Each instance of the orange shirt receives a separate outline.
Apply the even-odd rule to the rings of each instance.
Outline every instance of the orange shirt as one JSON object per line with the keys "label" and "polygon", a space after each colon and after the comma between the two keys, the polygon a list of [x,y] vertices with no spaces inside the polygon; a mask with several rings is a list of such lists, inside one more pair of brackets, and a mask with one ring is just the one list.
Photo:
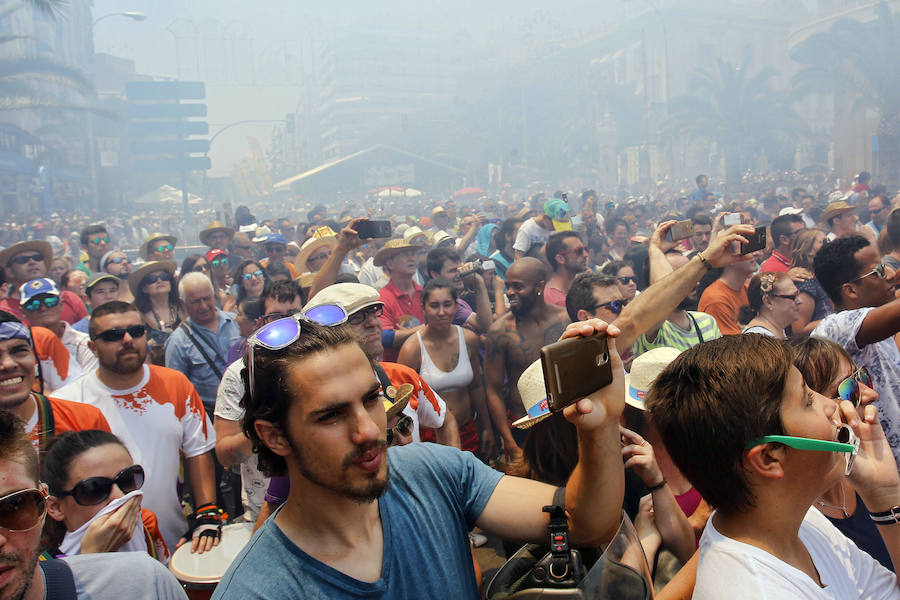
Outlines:
{"label": "orange shirt", "polygon": [[[44,381],[44,393],[49,393],[63,386],[69,375],[69,365],[70,355],[60,339],[51,330],[41,327],[32,327],[31,331],[34,344],[40,363]],[[33,389],[40,392],[40,383],[36,380]]]}
{"label": "orange shirt", "polygon": [[148,546],[148,552],[164,564],[167,564],[170,556],[168,548],[160,532],[157,519],[154,513],[150,509],[142,508],[141,515],[145,536]]}
{"label": "orange shirt", "polygon": [[[296,280],[301,274],[297,269],[292,262],[285,260],[283,264],[287,268],[290,273],[291,280]],[[260,264],[264,267],[262,268],[267,268],[269,263],[269,259],[265,258],[260,261]]]}
{"label": "orange shirt", "polygon": [[714,317],[723,335],[734,335],[742,333],[737,317],[740,307],[749,304],[746,285],[736,291],[727,286],[722,280],[718,279],[706,288],[701,297],[698,306],[698,311],[706,313]]}
{"label": "orange shirt", "polygon": [[[64,432],[74,431],[95,430],[111,431],[108,422],[99,409],[89,405],[48,397],[54,420],[54,434],[57,435]],[[34,415],[27,425],[29,426],[29,435],[35,448],[38,449],[41,435],[37,409]]]}

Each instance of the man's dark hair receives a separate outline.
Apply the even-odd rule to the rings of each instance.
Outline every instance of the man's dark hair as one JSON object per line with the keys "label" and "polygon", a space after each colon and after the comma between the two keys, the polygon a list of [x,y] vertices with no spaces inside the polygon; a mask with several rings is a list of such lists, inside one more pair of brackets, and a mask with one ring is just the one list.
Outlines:
{"label": "man's dark hair", "polygon": [[269,288],[264,291],[261,297],[261,302],[264,311],[265,304],[267,300],[272,299],[280,303],[290,303],[299,297],[303,300],[299,284],[293,281],[279,281],[271,284]]}
{"label": "man's dark hair", "polygon": [[105,225],[97,224],[88,226],[81,231],[80,236],[80,241],[83,246],[88,246],[90,237],[94,235],[102,233],[108,235],[108,233]]}
{"label": "man's dark hair", "polygon": [[101,305],[93,310],[89,322],[89,330],[90,338],[93,340],[99,332],[98,329],[97,322],[100,318],[110,314],[123,314],[129,312],[136,312],[140,317],[140,310],[133,304],[122,301],[116,300]]}
{"label": "man's dark hair", "polygon": [[602,273],[609,276],[614,277],[612,278],[618,277],[618,271],[623,268],[628,267],[634,269],[632,264],[623,260],[613,260],[606,264],[602,269]]}
{"label": "man's dark hair", "polygon": [[885,228],[887,232],[886,234],[891,245],[894,250],[900,251],[900,209],[893,209],[889,214],[886,220]]}
{"label": "man's dark hair", "polygon": [[555,273],[561,266],[555,259],[558,254],[566,250],[565,240],[572,238],[581,240],[578,234],[572,231],[553,232],[549,237],[545,247],[546,259]]}
{"label": "man's dark hair", "polygon": [[587,246],[590,251],[596,252],[601,251],[603,247],[609,245],[609,241],[607,237],[600,232],[596,232],[590,236]]}
{"label": "man's dark hair", "polygon": [[712,227],[713,224],[711,219],[708,215],[704,213],[699,212],[694,214],[691,218],[691,223],[692,227],[698,225],[708,226]]}
{"label": "man's dark hair", "polygon": [[790,240],[792,232],[791,224],[795,223],[804,224],[802,217],[797,214],[785,214],[776,217],[771,221],[770,229],[772,242],[776,248],[780,245],[780,236],[787,236]]}
{"label": "man's dark hair", "polygon": [[256,223],[256,217],[248,212],[235,215],[235,225],[238,227],[249,225]]}
{"label": "man's dark hair", "polygon": [[654,382],[645,399],[646,410],[677,467],[711,506],[727,515],[754,506],[754,499],[743,465],[746,444],[756,437],[783,434],[780,412],[785,385],[794,355],[788,346],[775,338],[758,334],[744,334],[714,339],[688,349],[667,366]]}
{"label": "man's dark hair", "polygon": [[862,266],[855,258],[855,253],[869,245],[868,240],[858,234],[844,238],[840,238],[824,244],[815,257],[813,263],[814,275],[836,306],[842,306],[842,286],[856,278]]}
{"label": "man's dark hair", "polygon": [[29,437],[25,430],[26,424],[9,411],[0,410],[0,460],[20,463],[24,465],[27,475],[37,484],[40,480],[38,457]]}
{"label": "man's dark hair", "polygon": [[708,177],[704,174],[699,174],[701,175],[696,176],[695,181],[698,187],[703,179],[707,179],[708,181]]}
{"label": "man's dark hair", "polygon": [[807,195],[807,190],[802,187],[797,187],[791,190],[791,198],[792,202],[796,203],[803,197]]}
{"label": "man's dark hair", "polygon": [[616,217],[606,221],[606,230],[608,235],[612,236],[615,232],[616,228],[621,225],[625,227],[628,232],[630,232],[631,228],[626,220],[620,217]]}
{"label": "man's dark hair", "polygon": [[577,314],[579,310],[585,310],[590,313],[593,313],[593,309],[596,303],[593,293],[594,287],[607,287],[616,286],[615,278],[609,275],[598,273],[594,273],[589,271],[576,276],[566,296],[566,310],[572,322],[577,322]]}
{"label": "man's dark hair", "polygon": [[290,281],[291,274],[285,263],[281,263],[277,264],[273,263],[269,263],[264,270],[265,275],[267,279],[272,280],[278,277],[286,275]]}
{"label": "man's dark hair", "polygon": [[431,250],[427,253],[426,260],[426,266],[428,277],[438,277],[444,265],[448,261],[456,261],[460,263],[461,259],[459,254],[455,249],[443,247]]}
{"label": "man's dark hair", "polygon": [[522,223],[522,220],[517,217],[513,217],[504,220],[501,224],[499,230],[499,235],[502,237],[504,247],[506,244],[505,240],[513,235],[517,226]]}
{"label": "man's dark hair", "polygon": [[243,311],[247,319],[252,321],[261,318],[264,313],[264,306],[260,297],[256,296],[250,297],[248,296],[238,301],[237,304]]}
{"label": "man's dark hair", "polygon": [[254,387],[251,391],[248,368],[249,352],[244,357],[245,367],[241,371],[245,392],[240,404],[245,411],[242,426],[245,435],[251,440],[254,452],[258,453],[258,467],[265,476],[283,476],[286,472],[286,463],[283,457],[271,451],[260,439],[255,429],[255,421],[260,420],[271,422],[286,435],[286,425],[288,410],[292,402],[303,401],[288,372],[296,362],[313,354],[334,349],[343,344],[355,344],[364,351],[353,329],[347,326],[324,327],[311,322],[304,322],[300,336],[297,340],[285,348],[271,351],[261,346],[256,346],[253,353],[254,365]]}
{"label": "man's dark hair", "polygon": [[311,224],[315,220],[314,217],[320,214],[323,218],[327,213],[325,207],[321,205],[317,205],[310,210],[307,214],[307,219]]}

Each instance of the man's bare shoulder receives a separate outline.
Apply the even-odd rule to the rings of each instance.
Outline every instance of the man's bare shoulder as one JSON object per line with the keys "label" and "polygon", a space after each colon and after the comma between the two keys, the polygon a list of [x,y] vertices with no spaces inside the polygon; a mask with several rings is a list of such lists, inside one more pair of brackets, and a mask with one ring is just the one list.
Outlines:
{"label": "man's bare shoulder", "polygon": [[507,333],[511,330],[515,330],[516,328],[514,315],[510,312],[508,312],[501,316],[500,318],[493,322],[488,330],[487,335],[490,337],[501,335]]}

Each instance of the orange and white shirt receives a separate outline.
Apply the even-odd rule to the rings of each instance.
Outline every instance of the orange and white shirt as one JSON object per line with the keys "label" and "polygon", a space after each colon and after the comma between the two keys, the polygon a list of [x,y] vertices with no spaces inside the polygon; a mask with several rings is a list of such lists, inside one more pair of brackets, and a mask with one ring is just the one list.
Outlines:
{"label": "orange and white shirt", "polygon": [[96,372],[86,375],[55,393],[60,398],[93,405],[99,408],[110,421],[112,432],[121,438],[133,440],[139,449],[146,478],[143,488],[144,498],[142,505],[156,514],[163,537],[169,547],[174,548],[179,538],[187,529],[177,488],[181,457],[191,458],[213,450],[215,445],[215,433],[198,394],[188,379],[181,373],[172,369],[144,364],[142,380],[131,389],[114,390],[104,385],[99,379]]}
{"label": "orange and white shirt", "polygon": [[[49,404],[53,414],[54,426],[54,436],[66,432],[93,430],[111,431],[109,424],[99,409],[89,405],[48,397]],[[34,413],[27,423],[25,428],[36,450],[39,450],[40,441],[42,436],[39,411],[35,405]],[[33,394],[29,399],[30,402],[36,402]]]}
{"label": "orange and white shirt", "polygon": [[414,424],[412,432],[413,442],[420,441],[419,426],[435,429],[442,427],[447,408],[444,401],[420,376],[416,371],[405,365],[389,362],[379,362],[393,386],[398,387],[405,383],[413,385],[414,390],[407,406],[403,409],[402,413],[411,417]]}
{"label": "orange and white shirt", "polygon": [[[44,393],[48,394],[62,387],[69,382],[70,372],[70,354],[61,340],[51,330],[41,327],[32,327],[31,331],[34,344],[40,363],[44,381]],[[34,390],[40,392],[40,384],[36,381]]]}

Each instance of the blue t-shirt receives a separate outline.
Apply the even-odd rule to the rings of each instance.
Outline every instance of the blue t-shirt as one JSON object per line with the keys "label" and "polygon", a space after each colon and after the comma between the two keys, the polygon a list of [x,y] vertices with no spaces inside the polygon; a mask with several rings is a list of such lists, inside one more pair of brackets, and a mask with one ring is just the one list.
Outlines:
{"label": "blue t-shirt", "polygon": [[274,522],[275,513],[263,525],[233,562],[216,589],[213,600],[278,599],[358,599],[479,598],[468,535],[503,475],[480,462],[471,453],[433,444],[412,444],[402,447],[393,447],[388,450],[390,485],[378,501],[384,542],[381,577],[373,583],[356,580],[313,558],[288,539]]}

